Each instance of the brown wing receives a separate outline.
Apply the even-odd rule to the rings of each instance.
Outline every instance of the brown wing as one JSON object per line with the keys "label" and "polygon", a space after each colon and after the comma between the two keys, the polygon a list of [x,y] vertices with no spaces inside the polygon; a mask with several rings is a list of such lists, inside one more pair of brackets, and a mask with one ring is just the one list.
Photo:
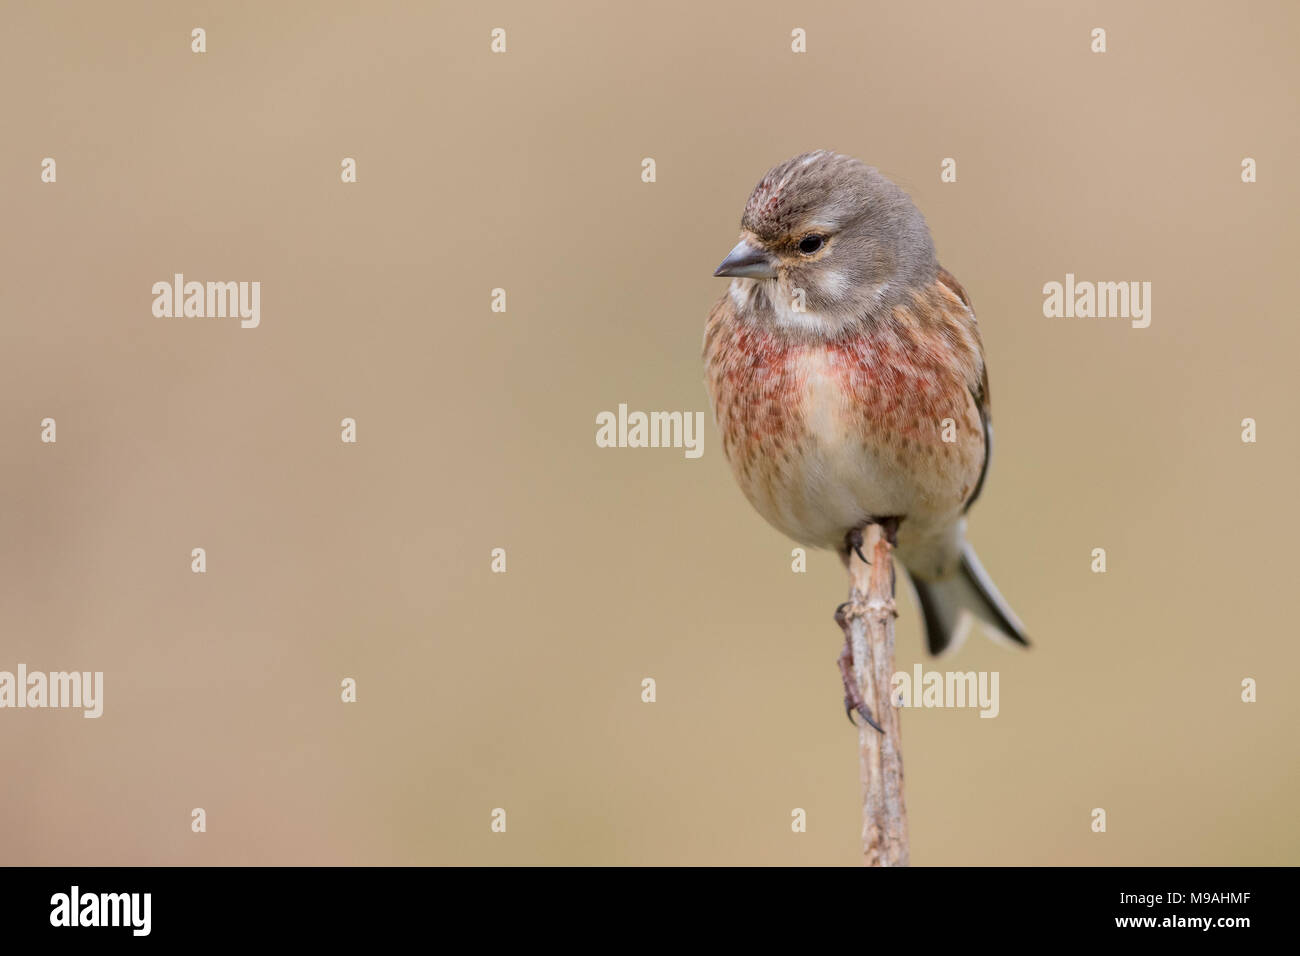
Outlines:
{"label": "brown wing", "polygon": [[[984,435],[984,458],[980,473],[974,488],[964,505],[963,510],[968,510],[981,493],[990,465],[992,449],[991,405],[989,391],[987,365],[981,359],[981,376],[979,384],[970,388],[978,408]],[[960,299],[970,312],[973,320],[975,314],[969,298],[964,289],[952,274],[940,266],[937,279],[951,290]]]}

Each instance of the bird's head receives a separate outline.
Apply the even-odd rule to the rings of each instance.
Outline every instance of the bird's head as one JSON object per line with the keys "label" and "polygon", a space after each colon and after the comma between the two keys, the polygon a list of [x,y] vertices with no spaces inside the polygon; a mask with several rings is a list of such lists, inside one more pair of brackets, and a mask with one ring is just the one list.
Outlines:
{"label": "bird's head", "polygon": [[761,312],[767,304],[776,323],[814,333],[834,335],[854,322],[888,309],[902,292],[932,279],[937,269],[935,251],[924,218],[906,194],[872,167],[845,155],[819,150],[795,157],[771,169],[759,182],[748,201],[741,222],[741,239],[715,271],[716,276],[733,277],[732,298],[746,299]]}

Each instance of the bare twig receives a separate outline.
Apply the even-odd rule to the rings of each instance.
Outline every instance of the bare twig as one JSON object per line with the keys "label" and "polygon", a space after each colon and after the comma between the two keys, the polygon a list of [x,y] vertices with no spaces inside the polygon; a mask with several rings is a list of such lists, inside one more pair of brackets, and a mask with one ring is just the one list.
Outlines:
{"label": "bare twig", "polygon": [[879,524],[870,524],[864,531],[862,552],[871,560],[868,566],[855,552],[849,555],[850,586],[847,614],[857,682],[883,733],[859,722],[859,746],[863,801],[863,843],[864,863],[869,866],[905,866],[910,863],[906,810],[904,802],[899,713],[891,701],[891,681],[894,670],[894,621],[895,617],[893,549]]}

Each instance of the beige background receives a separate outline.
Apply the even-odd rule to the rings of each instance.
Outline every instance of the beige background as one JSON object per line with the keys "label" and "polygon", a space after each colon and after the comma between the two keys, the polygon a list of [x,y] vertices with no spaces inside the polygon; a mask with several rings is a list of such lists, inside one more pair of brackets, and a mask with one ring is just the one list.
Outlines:
{"label": "beige background", "polygon": [[[372,863],[853,864],[857,858],[856,741],[841,712],[832,611],[847,587],[837,558],[814,553],[806,575],[790,573],[790,545],[752,513],[731,480],[709,415],[704,454],[596,448],[594,416],[603,409],[707,409],[699,351],[704,317],[723,284],[709,274],[734,241],[745,197],[767,167],[802,150],[829,146],[867,159],[910,191],[928,218],[943,260],[973,296],[988,351],[999,449],[971,536],[1037,643],[1021,654],[973,637],[949,667],[1001,671],[1002,715],[913,710],[902,720],[914,861],[919,864],[1294,864],[1299,850],[1294,560],[1296,289],[1295,4],[767,4],[573,4],[48,4],[7,7],[0,45],[4,106],[0,414],[6,494],[0,518],[0,668],[104,670],[106,715],[96,722],[69,711],[0,711],[0,863]],[[151,283],[172,276],[262,282],[262,327],[151,316]],[[1153,324],[1043,318],[1041,286],[1069,271],[1081,279],[1152,281]],[[916,614],[908,599],[898,625],[900,667],[923,658]],[[358,419],[360,444],[339,442],[341,417]],[[508,28],[508,54],[487,52],[493,26]],[[339,183],[341,157],[358,159],[359,184]],[[1089,53],[1091,27],[1108,29],[1110,52]],[[489,573],[491,548],[508,548],[508,574]],[[492,807],[509,810],[507,835],[488,832]],[[58,419],[58,445],[39,443],[42,417]],[[339,703],[342,677],[359,680],[359,703]],[[1258,445],[1238,440],[1243,416],[1259,420]],[[1109,573],[1089,573],[1091,548],[1108,549]],[[1258,159],[1259,183],[1240,183],[1241,157]],[[189,53],[191,27],[207,28],[208,53]],[[1259,680],[1259,703],[1238,701],[1244,676]],[[808,54],[790,54],[792,27],[808,30]],[[58,184],[38,180],[43,156],[57,158]],[[658,183],[640,183],[641,157],[658,160]],[[640,703],[642,677],[658,679],[659,702]],[[944,156],[958,159],[958,183],[939,183]],[[508,314],[488,311],[495,286],[508,289]],[[808,833],[790,833],[791,808],[808,810]],[[195,546],[208,549],[208,574],[189,572]],[[190,833],[190,808],[202,806],[209,832]],[[1109,833],[1088,829],[1096,806],[1109,811]]]}

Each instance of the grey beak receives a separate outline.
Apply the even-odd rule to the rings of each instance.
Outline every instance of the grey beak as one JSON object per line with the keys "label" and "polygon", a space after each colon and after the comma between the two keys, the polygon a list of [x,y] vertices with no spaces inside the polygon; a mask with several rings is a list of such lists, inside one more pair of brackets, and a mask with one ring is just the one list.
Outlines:
{"label": "grey beak", "polygon": [[714,272],[714,277],[777,278],[776,263],[768,253],[742,240],[730,252]]}

